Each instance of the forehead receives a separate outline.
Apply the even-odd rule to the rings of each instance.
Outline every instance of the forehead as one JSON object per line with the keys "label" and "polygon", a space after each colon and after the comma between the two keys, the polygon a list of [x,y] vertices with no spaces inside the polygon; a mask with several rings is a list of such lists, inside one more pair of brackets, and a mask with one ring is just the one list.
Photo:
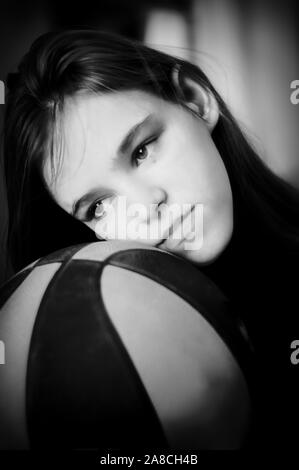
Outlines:
{"label": "forehead", "polygon": [[[166,102],[149,93],[138,91],[126,91],[124,92],[113,92],[102,95],[83,94],[66,99],[63,113],[60,119],[58,131],[59,139],[61,143],[60,154],[61,163],[56,177],[52,181],[52,171],[49,157],[46,161],[44,169],[44,177],[54,198],[63,206],[69,203],[64,198],[66,189],[68,193],[68,200],[70,201],[83,191],[88,180],[90,184],[90,173],[99,174],[99,165],[103,175],[109,166],[109,162],[115,155],[119,144],[125,135],[132,127],[149,113],[155,112],[160,115],[164,113]],[[58,157],[54,154],[54,168],[58,163]]]}

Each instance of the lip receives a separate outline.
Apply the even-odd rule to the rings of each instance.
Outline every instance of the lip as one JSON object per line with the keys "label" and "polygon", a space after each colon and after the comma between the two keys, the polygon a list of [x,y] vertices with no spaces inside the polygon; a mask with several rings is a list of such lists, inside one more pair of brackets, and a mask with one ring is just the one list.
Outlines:
{"label": "lip", "polygon": [[[188,217],[193,211],[196,205],[192,205],[191,210],[187,212],[184,215],[182,221],[181,220],[181,216],[177,218],[171,226],[171,227],[167,229],[166,233],[169,233],[169,237],[161,239],[155,246],[155,247],[165,249],[163,248],[167,248],[167,240],[172,236],[173,232],[183,224],[186,217]],[[179,245],[185,241],[190,232],[183,237],[183,238],[179,239],[176,245],[171,247],[176,249]]]}

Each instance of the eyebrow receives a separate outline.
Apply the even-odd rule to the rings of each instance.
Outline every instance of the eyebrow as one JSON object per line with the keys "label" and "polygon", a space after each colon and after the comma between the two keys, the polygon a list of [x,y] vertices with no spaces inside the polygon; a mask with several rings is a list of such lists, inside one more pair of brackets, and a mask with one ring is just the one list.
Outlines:
{"label": "eyebrow", "polygon": [[[128,152],[137,136],[140,132],[149,122],[153,120],[155,114],[151,113],[152,114],[147,115],[144,119],[132,127],[123,139],[120,144],[117,151],[116,156],[112,158],[111,164],[111,168],[115,167],[119,164],[122,159],[124,154]],[[71,215],[75,217],[77,216],[79,211],[84,204],[95,196],[99,191],[92,190],[84,195],[76,201],[73,204],[71,212]]]}

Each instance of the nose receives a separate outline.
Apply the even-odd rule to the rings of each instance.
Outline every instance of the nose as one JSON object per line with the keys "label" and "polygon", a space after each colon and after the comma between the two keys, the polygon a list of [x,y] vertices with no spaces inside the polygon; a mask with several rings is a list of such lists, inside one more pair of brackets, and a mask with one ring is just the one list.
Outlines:
{"label": "nose", "polygon": [[156,185],[150,185],[146,186],[141,184],[137,185],[136,184],[131,186],[127,192],[127,203],[128,205],[137,203],[143,205],[146,209],[146,215],[142,221],[148,223],[149,223],[150,219],[159,217],[159,213],[160,207],[162,203],[166,203],[167,199],[167,194],[164,188],[160,186]]}

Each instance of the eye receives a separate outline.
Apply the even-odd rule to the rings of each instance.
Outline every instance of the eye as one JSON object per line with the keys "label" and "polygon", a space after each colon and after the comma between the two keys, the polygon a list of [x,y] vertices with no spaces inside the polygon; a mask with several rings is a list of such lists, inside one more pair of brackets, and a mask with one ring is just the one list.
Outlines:
{"label": "eye", "polygon": [[86,221],[90,221],[94,219],[98,221],[105,217],[106,213],[105,208],[104,210],[103,202],[111,198],[107,197],[105,198],[99,199],[92,203],[90,207],[88,208],[86,216]]}
{"label": "eye", "polygon": [[144,160],[148,157],[149,153],[149,146],[154,143],[157,139],[158,138],[154,138],[149,141],[142,144],[135,149],[132,155],[132,160],[134,164],[138,167],[139,166],[138,161],[139,159]]}
{"label": "eye", "polygon": [[98,219],[103,217],[105,213],[104,207],[102,203],[103,201],[101,200],[97,202],[96,203],[94,206],[94,218]]}

